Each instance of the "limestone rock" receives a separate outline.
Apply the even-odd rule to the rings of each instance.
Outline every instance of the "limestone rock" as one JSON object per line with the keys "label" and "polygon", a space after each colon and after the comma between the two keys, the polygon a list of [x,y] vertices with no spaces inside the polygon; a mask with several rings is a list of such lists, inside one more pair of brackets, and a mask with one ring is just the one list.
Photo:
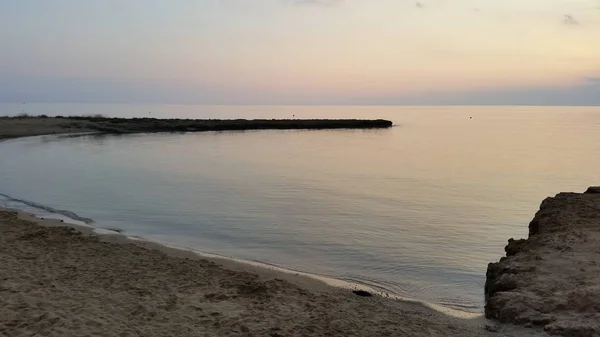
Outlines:
{"label": "limestone rock", "polygon": [[486,301],[485,310],[486,317],[504,322],[532,326],[541,326],[550,334],[568,336],[596,336],[600,331],[600,187],[591,187],[584,193],[561,193],[552,198],[545,199],[529,226],[529,238],[520,240],[510,239],[505,249],[507,255],[498,262],[489,264],[486,275],[485,294]]}

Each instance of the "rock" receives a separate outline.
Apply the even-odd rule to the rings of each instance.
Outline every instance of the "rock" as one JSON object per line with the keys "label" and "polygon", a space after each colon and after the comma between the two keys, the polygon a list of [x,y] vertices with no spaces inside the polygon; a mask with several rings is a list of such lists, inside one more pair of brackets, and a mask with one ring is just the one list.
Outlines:
{"label": "rock", "polygon": [[588,194],[600,194],[600,186],[593,186],[591,187],[590,187],[583,193]]}
{"label": "rock", "polygon": [[498,332],[500,328],[501,327],[497,324],[486,324],[484,327],[485,330],[492,332]]}
{"label": "rock", "polygon": [[505,248],[505,250],[507,257],[510,256],[515,255],[526,248],[526,246],[527,240],[522,239],[518,240],[514,240],[512,238],[508,240],[508,244]]}
{"label": "rock", "polygon": [[354,294],[362,297],[369,297],[374,296],[371,293],[363,290],[356,290],[352,291]]}
{"label": "rock", "polygon": [[510,239],[505,249],[506,257],[501,258],[499,262],[489,264],[486,274],[485,293],[485,317],[507,323],[520,324],[530,327],[543,327],[545,331],[553,335],[576,336],[592,336],[600,330],[600,284],[600,242],[600,187],[591,187],[584,193],[561,193],[552,198],[545,199],[529,226],[529,238],[519,240]]}

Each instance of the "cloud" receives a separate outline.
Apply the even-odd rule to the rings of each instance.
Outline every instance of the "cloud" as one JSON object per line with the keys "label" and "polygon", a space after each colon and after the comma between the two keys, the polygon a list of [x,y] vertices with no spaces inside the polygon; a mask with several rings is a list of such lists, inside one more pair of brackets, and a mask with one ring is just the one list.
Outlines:
{"label": "cloud", "polygon": [[339,94],[316,90],[300,92],[285,89],[269,90],[244,85],[216,83],[209,80],[200,80],[194,83],[164,79],[135,80],[131,79],[57,78],[23,77],[0,70],[0,102],[115,103],[180,104],[206,104],[285,105],[289,104],[328,105],[519,105],[600,106],[600,67],[572,85],[523,87],[517,88],[496,87],[474,90],[438,91],[433,89],[428,92],[416,93],[404,93],[400,90],[396,91],[374,93],[369,91],[363,93]]}
{"label": "cloud", "polygon": [[417,97],[411,97],[407,101],[414,104],[453,105],[510,105],[571,106],[600,106],[600,77],[584,77],[582,83],[578,85],[557,87],[529,87],[510,89],[487,89],[467,92],[445,93],[432,94],[427,96]]}
{"label": "cloud", "polygon": [[416,2],[415,4],[416,8],[417,8],[421,9],[425,7],[425,6],[424,4],[420,2]]}
{"label": "cloud", "polygon": [[293,0],[293,4],[296,5],[314,5],[327,6],[334,5],[342,1],[343,0]]}
{"label": "cloud", "polygon": [[588,86],[596,87],[600,87],[600,77],[586,77],[585,79]]}
{"label": "cloud", "polygon": [[568,25],[579,25],[579,21],[575,19],[572,15],[564,15],[563,22],[563,24]]}
{"label": "cloud", "polygon": [[343,104],[354,105],[523,105],[546,106],[600,106],[600,77],[595,75],[591,77],[584,77],[579,85],[550,86],[541,86],[514,88],[504,88],[500,87],[475,90],[460,90],[452,92],[432,90],[428,92],[419,94],[385,94],[373,96],[357,96],[346,98]]}

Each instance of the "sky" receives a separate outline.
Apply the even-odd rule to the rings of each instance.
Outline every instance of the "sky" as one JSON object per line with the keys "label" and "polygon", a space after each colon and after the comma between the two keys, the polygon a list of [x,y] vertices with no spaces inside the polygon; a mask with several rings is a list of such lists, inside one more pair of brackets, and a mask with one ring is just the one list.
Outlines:
{"label": "sky", "polygon": [[0,102],[92,102],[194,104],[405,105],[457,104],[600,105],[600,0],[198,0],[1,0],[0,5]]}

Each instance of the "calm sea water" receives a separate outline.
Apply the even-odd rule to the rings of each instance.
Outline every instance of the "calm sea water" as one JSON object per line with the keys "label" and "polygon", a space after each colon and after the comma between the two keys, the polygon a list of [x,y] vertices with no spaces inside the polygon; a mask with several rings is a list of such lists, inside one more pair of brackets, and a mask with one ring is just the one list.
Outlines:
{"label": "calm sea water", "polygon": [[270,264],[367,285],[389,293],[473,312],[482,311],[486,265],[501,258],[507,238],[527,237],[527,226],[543,198],[561,191],[580,191],[600,181],[600,108],[562,107],[242,107],[106,105],[51,105],[17,104],[0,106],[0,114],[16,114],[24,110],[32,114],[102,114],[115,116],[191,117],[204,118],[325,118],[356,117],[392,119],[396,127],[384,130],[207,132],[203,133],[68,137],[38,137],[0,142],[0,204],[46,213],[51,209],[67,210],[95,221],[95,226],[122,229],[128,234],[207,252]]}

